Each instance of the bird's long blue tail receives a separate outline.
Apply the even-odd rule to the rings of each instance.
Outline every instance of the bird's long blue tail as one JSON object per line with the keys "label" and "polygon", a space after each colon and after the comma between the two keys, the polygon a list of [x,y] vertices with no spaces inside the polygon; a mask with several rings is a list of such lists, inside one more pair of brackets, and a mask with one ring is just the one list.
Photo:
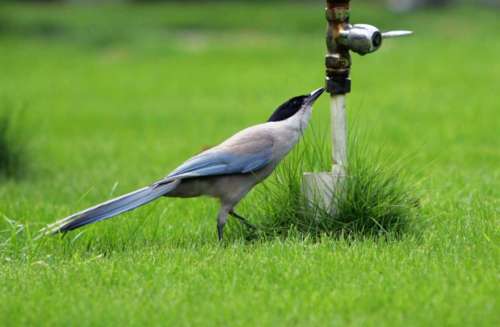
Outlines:
{"label": "bird's long blue tail", "polygon": [[154,184],[110,200],[74,214],[50,225],[44,230],[45,234],[54,234],[69,231],[96,222],[104,220],[134,209],[138,207],[146,204],[170,192],[178,185],[179,181],[173,181],[166,184]]}

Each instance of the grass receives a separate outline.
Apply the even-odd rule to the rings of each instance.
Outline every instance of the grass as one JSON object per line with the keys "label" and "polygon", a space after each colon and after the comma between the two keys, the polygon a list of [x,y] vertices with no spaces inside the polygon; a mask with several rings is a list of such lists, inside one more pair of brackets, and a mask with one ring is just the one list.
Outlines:
{"label": "grass", "polygon": [[[384,167],[389,158],[403,158],[403,174],[414,177],[424,224],[418,232],[404,233],[401,238],[345,237],[303,237],[299,234],[246,242],[237,222],[230,220],[224,246],[218,245],[215,228],[217,205],[209,199],[163,200],[117,218],[59,238],[33,239],[43,225],[112,196],[143,186],[165,175],[189,156],[247,126],[264,121],[278,104],[290,97],[317,88],[323,80],[324,26],[323,3],[277,5],[270,3],[170,4],[166,5],[82,7],[69,6],[5,5],[0,6],[0,97],[27,104],[29,120],[33,122],[29,178],[1,180],[0,193],[0,325],[221,325],[244,326],[254,325],[451,326],[498,326],[499,223],[498,218],[500,168],[498,102],[495,96],[500,68],[498,61],[500,37],[491,31],[498,25],[496,12],[466,6],[444,11],[394,15],[373,4],[354,4],[353,21],[374,23],[383,29],[404,28],[416,30],[414,38],[387,41],[378,53],[363,57],[353,56],[353,91],[348,100],[349,117],[358,130],[367,131],[370,151],[380,151],[383,160],[368,167]],[[260,222],[259,199],[267,184],[255,189],[237,210],[253,222]],[[326,96],[316,106],[312,123],[315,131],[327,131],[329,116]],[[312,128],[305,135],[304,145],[311,144]],[[316,171],[324,169],[321,162],[308,165]]]}
{"label": "grass", "polygon": [[267,238],[279,235],[286,236],[297,233],[307,237],[331,236],[353,238],[366,237],[400,237],[407,232],[416,232],[422,222],[419,218],[419,201],[415,184],[411,184],[411,178],[405,170],[404,160],[396,158],[388,159],[371,149],[353,133],[350,142],[349,160],[346,179],[335,188],[328,190],[332,196],[329,200],[330,206],[337,208],[333,212],[327,208],[320,198],[307,199],[302,192],[302,184],[303,172],[314,171],[329,171],[331,167],[331,148],[327,142],[329,138],[325,133],[313,133],[311,137],[297,147],[281,165],[270,180],[260,189],[257,212],[253,214],[261,219],[255,228],[241,228],[247,238],[262,237]]}

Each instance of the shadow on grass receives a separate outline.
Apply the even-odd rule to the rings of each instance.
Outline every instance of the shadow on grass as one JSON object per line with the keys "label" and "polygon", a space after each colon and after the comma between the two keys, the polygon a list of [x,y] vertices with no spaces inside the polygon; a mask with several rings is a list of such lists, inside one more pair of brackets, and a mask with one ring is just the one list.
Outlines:
{"label": "shadow on grass", "polygon": [[38,18],[31,21],[21,21],[14,16],[9,16],[5,15],[0,16],[0,35],[8,36],[23,37],[23,38],[32,37],[48,39],[55,38],[59,38],[67,35],[68,31],[67,27],[53,20],[42,18]]}
{"label": "shadow on grass", "polygon": [[125,36],[123,32],[110,29],[101,29],[97,30],[90,27],[79,29],[64,25],[57,22],[40,20],[27,23],[6,20],[0,23],[0,36],[6,36],[21,39],[43,40],[45,42],[54,42],[84,45],[97,50],[120,44],[125,44],[129,38]]}
{"label": "shadow on grass", "polygon": [[0,183],[2,179],[17,179],[25,176],[28,166],[28,134],[24,119],[24,110],[19,109],[14,106],[8,101],[2,100],[0,103]]}

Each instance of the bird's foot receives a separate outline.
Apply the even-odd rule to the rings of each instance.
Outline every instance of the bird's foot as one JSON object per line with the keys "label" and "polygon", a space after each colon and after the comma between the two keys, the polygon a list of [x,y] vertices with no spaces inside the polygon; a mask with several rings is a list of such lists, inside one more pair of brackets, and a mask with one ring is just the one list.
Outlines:
{"label": "bird's foot", "polygon": [[258,228],[252,224],[246,219],[232,210],[228,213],[232,216],[236,218],[247,227],[255,230]]}

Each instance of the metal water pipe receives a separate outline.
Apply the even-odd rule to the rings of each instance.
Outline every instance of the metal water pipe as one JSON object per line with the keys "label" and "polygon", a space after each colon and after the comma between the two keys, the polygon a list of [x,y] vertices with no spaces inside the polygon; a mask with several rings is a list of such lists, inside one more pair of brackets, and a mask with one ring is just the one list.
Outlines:
{"label": "metal water pipe", "polygon": [[381,47],[385,38],[397,37],[413,34],[409,31],[393,31],[382,33],[374,26],[366,24],[350,25],[350,0],[326,0],[326,18],[327,22],[326,41],[327,52],[325,58],[325,88],[331,96],[330,106],[331,110],[332,154],[333,164],[331,172],[305,173],[303,180],[303,189],[308,200],[326,208],[334,211],[333,194],[339,187],[346,176],[347,156],[346,95],[351,92],[350,70],[352,65],[351,52],[364,55],[374,52]]}

